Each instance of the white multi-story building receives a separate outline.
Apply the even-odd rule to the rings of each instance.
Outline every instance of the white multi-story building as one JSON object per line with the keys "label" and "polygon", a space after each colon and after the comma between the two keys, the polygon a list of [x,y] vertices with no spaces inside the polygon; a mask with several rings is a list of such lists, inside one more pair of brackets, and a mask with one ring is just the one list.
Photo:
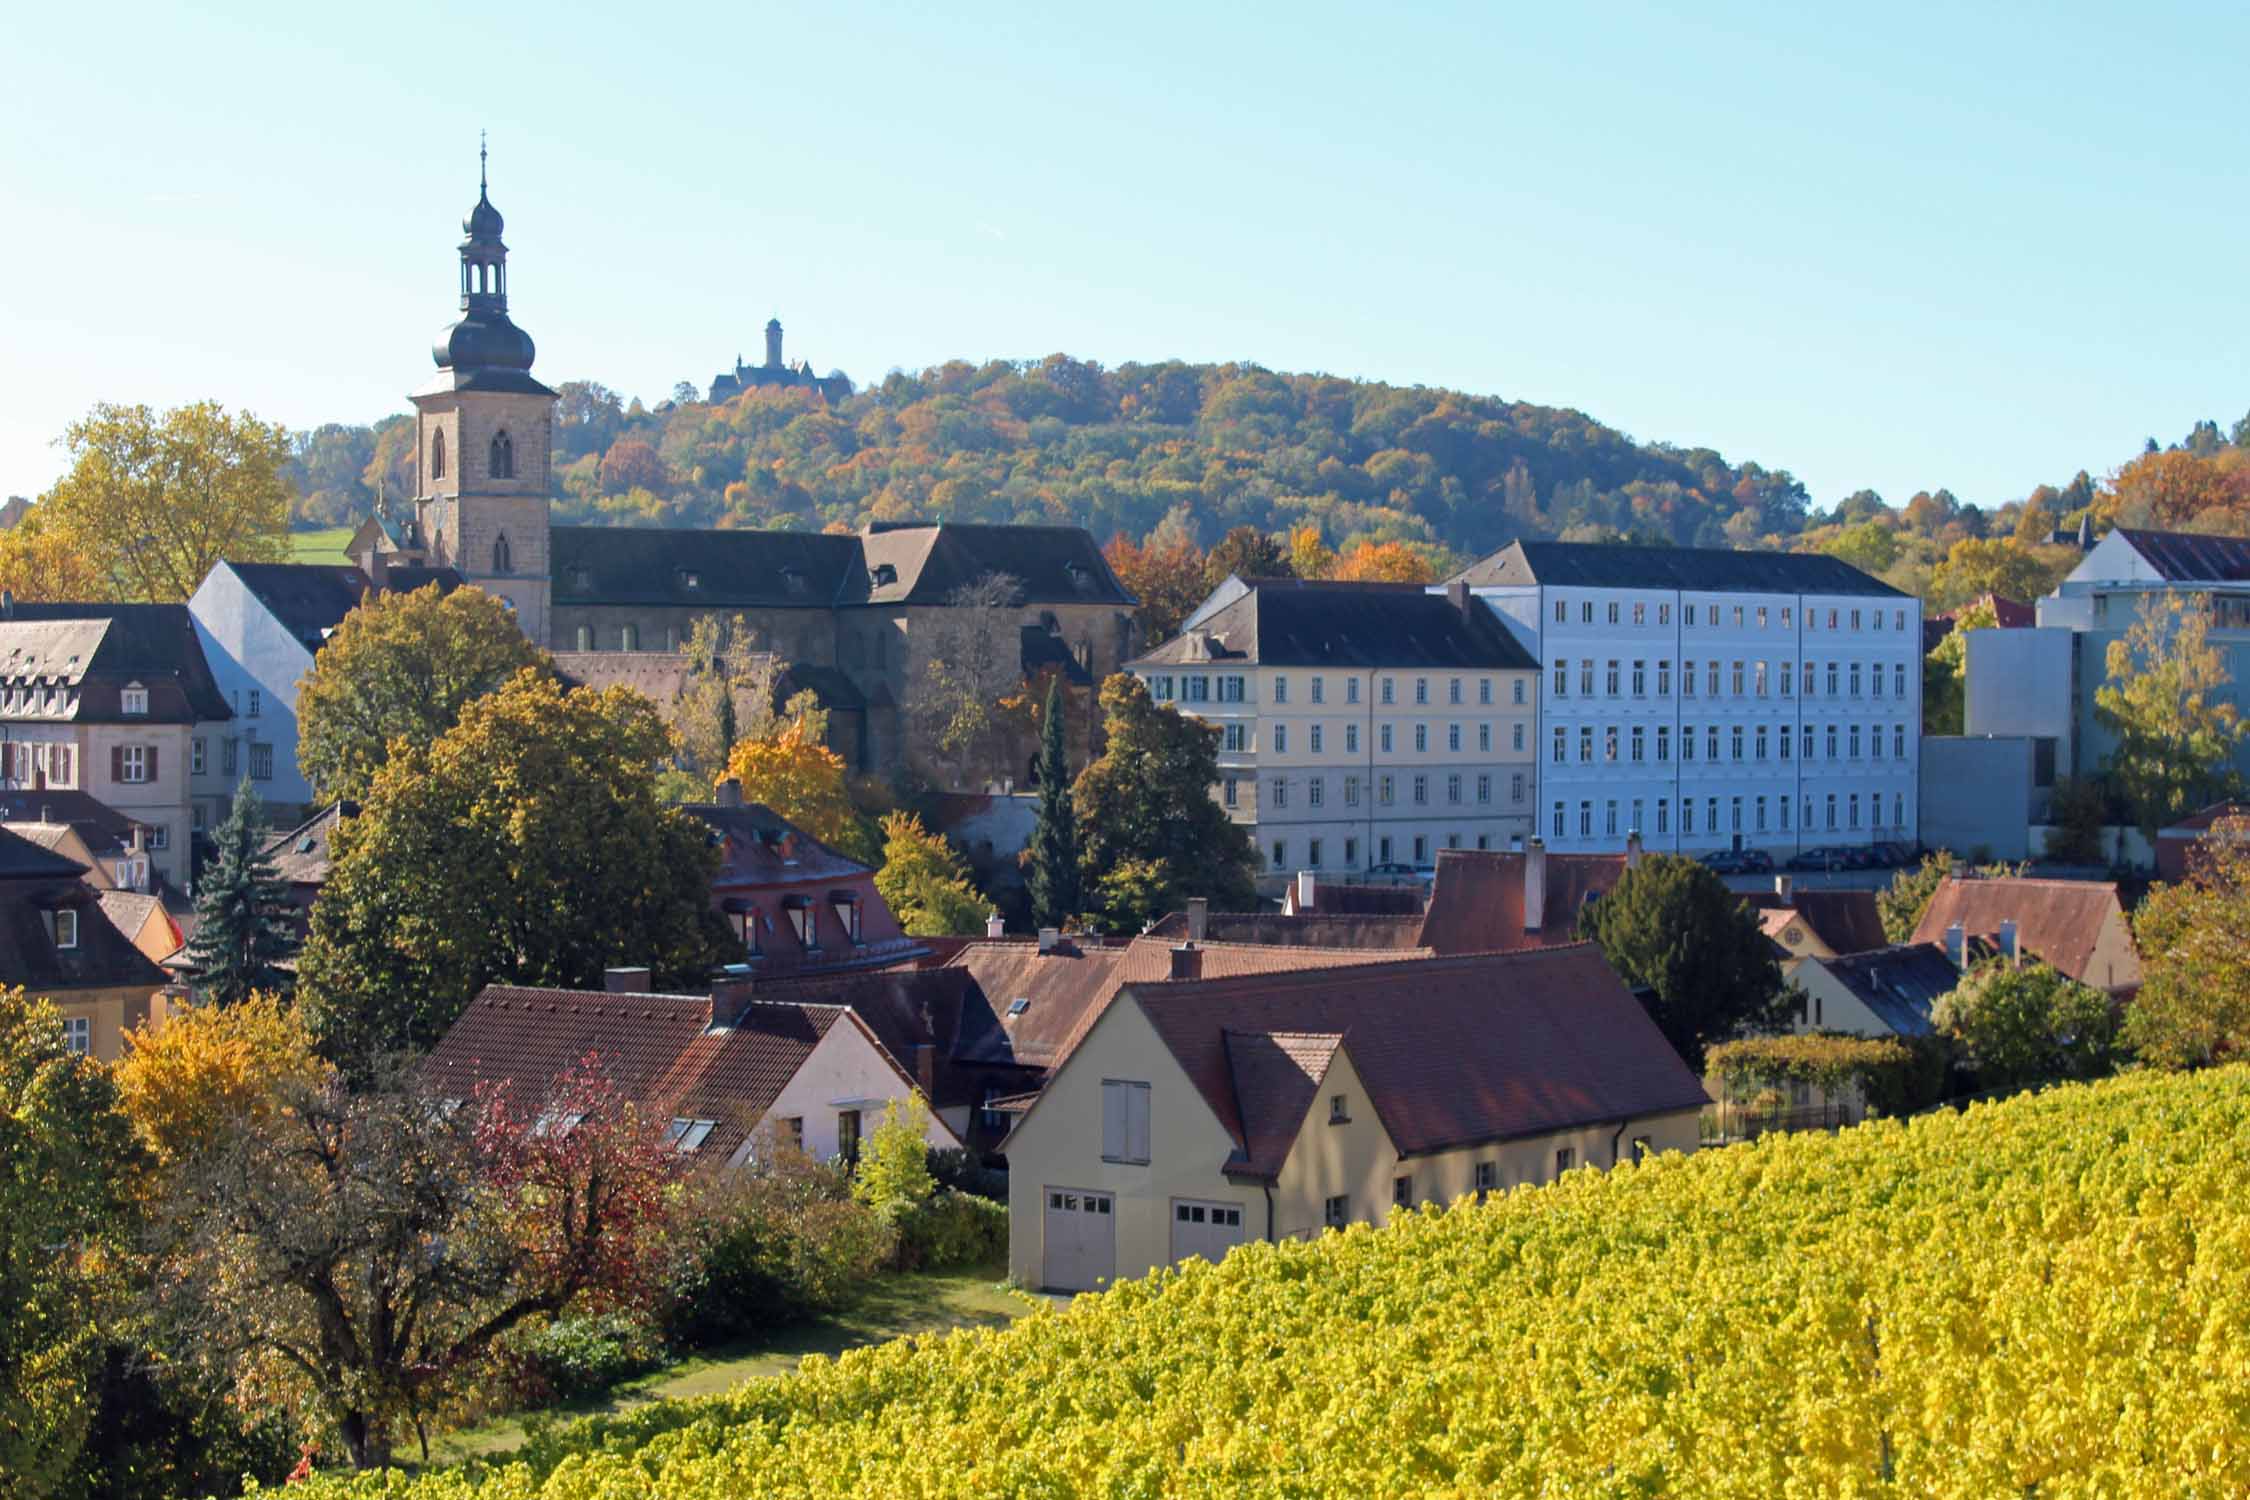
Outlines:
{"label": "white multi-story building", "polygon": [[1519,541],[1456,577],[1501,614],[1540,664],[1538,830],[1552,849],[1615,850],[1636,830],[1649,848],[1690,852],[1755,847],[1783,856],[1818,846],[1917,841],[1921,655],[1921,602],[1826,556]]}
{"label": "white multi-story building", "polygon": [[1181,635],[1127,665],[1159,702],[1215,724],[1222,733],[1218,798],[1235,821],[1250,827],[1272,876],[1307,870],[1346,875],[1384,864],[1430,864],[1442,848],[1503,848],[1534,831],[1536,663],[1496,616],[1465,589],[1434,594],[1413,585],[1228,579],[1189,619]]}

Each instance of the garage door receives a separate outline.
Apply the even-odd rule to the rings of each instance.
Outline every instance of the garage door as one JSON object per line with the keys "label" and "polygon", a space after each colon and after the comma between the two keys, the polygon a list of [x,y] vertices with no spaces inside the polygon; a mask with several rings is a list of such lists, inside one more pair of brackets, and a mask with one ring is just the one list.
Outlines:
{"label": "garage door", "polygon": [[1108,1285],[1115,1275],[1115,1228],[1114,1199],[1111,1194],[1062,1188],[1047,1188],[1041,1284],[1050,1289],[1072,1291],[1093,1290]]}
{"label": "garage door", "polygon": [[1173,1200],[1171,1251],[1173,1261],[1178,1262],[1190,1256],[1200,1256],[1214,1264],[1223,1259],[1228,1249],[1244,1241],[1243,1210],[1239,1204],[1192,1200]]}

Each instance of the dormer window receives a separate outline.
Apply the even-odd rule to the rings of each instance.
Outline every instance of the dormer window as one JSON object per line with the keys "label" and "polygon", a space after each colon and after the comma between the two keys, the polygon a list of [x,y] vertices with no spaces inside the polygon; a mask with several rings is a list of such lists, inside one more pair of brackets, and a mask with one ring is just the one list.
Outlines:
{"label": "dormer window", "polygon": [[1065,569],[1075,590],[1081,593],[1091,593],[1094,589],[1096,580],[1092,571],[1075,562],[1065,563]]}
{"label": "dormer window", "polygon": [[56,947],[61,950],[76,950],[79,946],[79,913],[75,909],[63,908],[54,912],[54,934]]}
{"label": "dormer window", "polygon": [[838,890],[831,893],[830,900],[839,924],[845,931],[850,942],[856,945],[863,941],[861,921],[861,907],[858,893],[848,890]]}
{"label": "dormer window", "polygon": [[871,580],[876,587],[893,586],[898,582],[896,566],[889,563],[878,563],[871,571]]}
{"label": "dormer window", "polygon": [[577,591],[583,592],[591,589],[592,582],[590,569],[582,566],[577,566],[570,569],[568,575],[571,587]]}
{"label": "dormer window", "polygon": [[780,571],[784,590],[791,594],[805,594],[808,590],[808,580],[802,571],[794,567],[785,567]]}
{"label": "dormer window", "polygon": [[122,691],[121,700],[121,710],[124,715],[145,716],[149,711],[149,701],[147,689],[139,682],[128,684]]}
{"label": "dormer window", "polygon": [[701,583],[700,574],[694,570],[682,569],[677,572],[677,581],[680,588],[687,591],[695,591],[700,589]]}

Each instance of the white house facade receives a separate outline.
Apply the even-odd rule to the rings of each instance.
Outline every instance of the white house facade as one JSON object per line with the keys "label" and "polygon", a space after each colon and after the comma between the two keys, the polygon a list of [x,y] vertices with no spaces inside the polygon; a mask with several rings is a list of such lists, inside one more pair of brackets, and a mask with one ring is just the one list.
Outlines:
{"label": "white house facade", "polygon": [[1457,577],[1502,616],[1537,662],[1538,831],[1555,850],[1616,850],[1636,830],[1650,849],[1692,853],[1754,847],[1782,856],[1822,846],[1916,841],[1921,689],[1921,602],[1826,556],[1525,541],[1486,558]]}

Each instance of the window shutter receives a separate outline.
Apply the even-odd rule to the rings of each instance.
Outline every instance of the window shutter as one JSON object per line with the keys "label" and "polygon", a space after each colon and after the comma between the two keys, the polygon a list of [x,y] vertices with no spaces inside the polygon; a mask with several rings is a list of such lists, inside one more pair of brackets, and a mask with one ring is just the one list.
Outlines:
{"label": "window shutter", "polygon": [[157,746],[152,745],[146,748],[145,779],[152,783],[158,780],[159,751]]}
{"label": "window shutter", "polygon": [[123,784],[124,779],[124,752],[122,746],[113,746],[111,752],[111,780],[115,783]]}
{"label": "window shutter", "polygon": [[1147,1161],[1151,1159],[1150,1144],[1150,1089],[1144,1085],[1130,1085],[1125,1089],[1128,1111],[1128,1157],[1135,1161]]}
{"label": "window shutter", "polygon": [[1125,1085],[1106,1081],[1103,1086],[1103,1144],[1102,1153],[1105,1158],[1121,1158],[1126,1154]]}

